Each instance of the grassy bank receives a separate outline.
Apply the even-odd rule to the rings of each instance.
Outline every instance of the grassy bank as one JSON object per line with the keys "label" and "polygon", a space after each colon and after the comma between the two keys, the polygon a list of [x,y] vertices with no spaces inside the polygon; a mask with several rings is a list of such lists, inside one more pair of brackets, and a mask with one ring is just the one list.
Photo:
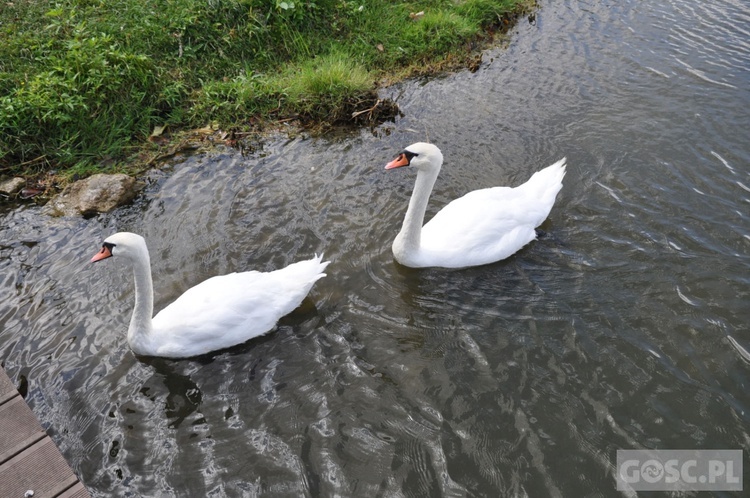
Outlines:
{"label": "grassy bank", "polygon": [[350,115],[350,105],[371,93],[377,80],[387,75],[406,75],[415,68],[468,53],[467,46],[529,8],[534,0],[429,0],[419,1],[356,0],[16,0],[0,3],[0,174],[34,175],[54,167],[76,176],[119,167],[147,145],[153,129],[164,126],[173,131],[216,123],[223,128],[241,129],[254,123],[294,118],[312,121]]}

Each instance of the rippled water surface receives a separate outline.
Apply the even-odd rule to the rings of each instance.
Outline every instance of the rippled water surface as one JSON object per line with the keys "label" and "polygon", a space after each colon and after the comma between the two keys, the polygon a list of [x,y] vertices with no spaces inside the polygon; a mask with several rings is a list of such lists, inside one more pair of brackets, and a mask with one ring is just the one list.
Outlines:
{"label": "rippled water surface", "polygon": [[[133,206],[90,219],[48,219],[35,207],[2,208],[0,220],[0,358],[14,382],[29,381],[27,400],[91,492],[97,496],[609,496],[615,494],[614,469],[617,448],[747,448],[750,417],[750,222],[750,5],[739,0],[591,2],[548,0],[532,21],[519,24],[508,47],[487,53],[480,71],[401,85],[383,92],[398,99],[405,116],[372,132],[317,139],[273,139],[245,157],[233,150],[195,157],[148,176],[148,186]],[[124,339],[133,301],[132,275],[122,262],[86,264],[105,236],[123,229],[144,234],[150,246],[158,310],[209,275],[248,269],[270,270],[324,251],[333,262],[301,308],[282,320],[273,334],[200,359],[173,361],[134,357]],[[428,217],[451,199],[476,188],[523,182],[535,171],[567,155],[569,167],[564,185],[540,239],[504,262],[466,270],[410,270],[394,263],[389,246],[400,225],[415,177],[407,170],[384,171],[382,166],[407,144],[427,139],[442,147],[446,162],[431,199]]]}

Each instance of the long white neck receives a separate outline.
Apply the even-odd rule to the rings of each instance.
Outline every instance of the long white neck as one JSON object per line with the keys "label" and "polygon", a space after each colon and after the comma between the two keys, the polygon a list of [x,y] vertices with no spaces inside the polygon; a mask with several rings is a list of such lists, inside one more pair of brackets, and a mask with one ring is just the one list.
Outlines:
{"label": "long white neck", "polygon": [[401,230],[395,239],[393,245],[393,250],[397,260],[403,262],[407,262],[409,255],[413,255],[419,250],[421,242],[421,233],[426,210],[430,196],[440,169],[433,171],[418,170],[414,188],[405,216]]}
{"label": "long white neck", "polygon": [[139,352],[139,345],[147,342],[152,331],[153,301],[153,287],[149,254],[145,248],[139,254],[137,258],[133,258],[133,269],[135,284],[135,304],[128,331],[128,341],[135,352]]}

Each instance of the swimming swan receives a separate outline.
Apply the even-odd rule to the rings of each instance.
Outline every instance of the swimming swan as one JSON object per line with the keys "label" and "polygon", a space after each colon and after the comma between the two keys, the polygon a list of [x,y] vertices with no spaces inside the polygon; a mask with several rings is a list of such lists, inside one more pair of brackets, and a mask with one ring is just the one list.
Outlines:
{"label": "swimming swan", "polygon": [[403,265],[416,268],[423,267],[459,268],[487,264],[507,258],[536,238],[535,228],[546,219],[562,186],[562,180],[565,174],[565,158],[536,173],[524,184],[514,188],[496,187],[473,191],[449,203],[422,227],[429,198],[443,162],[442,152],[433,144],[416,143],[409,146],[384,168],[388,170],[408,166],[417,168],[416,183],[408,206],[401,230],[393,242],[392,249],[395,259]]}
{"label": "swimming swan", "polygon": [[99,252],[91,259],[92,263],[114,256],[122,257],[131,263],[135,279],[135,304],[127,335],[129,345],[136,354],[173,358],[192,357],[239,344],[269,332],[279,319],[299,306],[317,280],[325,276],[324,270],[330,262],[322,262],[322,256],[292,264],[282,269],[266,273],[251,271],[212,277],[189,289],[176,300],[153,317],[153,288],[149,254],[144,238],[137,234],[121,232],[107,238]]}

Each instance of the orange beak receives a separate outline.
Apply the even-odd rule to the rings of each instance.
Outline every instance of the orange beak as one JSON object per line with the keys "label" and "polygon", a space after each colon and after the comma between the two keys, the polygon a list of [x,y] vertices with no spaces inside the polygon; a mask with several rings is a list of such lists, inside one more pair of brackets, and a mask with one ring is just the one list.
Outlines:
{"label": "orange beak", "polygon": [[385,167],[386,170],[407,166],[410,164],[409,160],[403,152],[397,156],[397,158],[388,163]]}
{"label": "orange beak", "polygon": [[110,250],[107,246],[102,246],[102,249],[91,259],[91,263],[99,261],[113,256]]}

